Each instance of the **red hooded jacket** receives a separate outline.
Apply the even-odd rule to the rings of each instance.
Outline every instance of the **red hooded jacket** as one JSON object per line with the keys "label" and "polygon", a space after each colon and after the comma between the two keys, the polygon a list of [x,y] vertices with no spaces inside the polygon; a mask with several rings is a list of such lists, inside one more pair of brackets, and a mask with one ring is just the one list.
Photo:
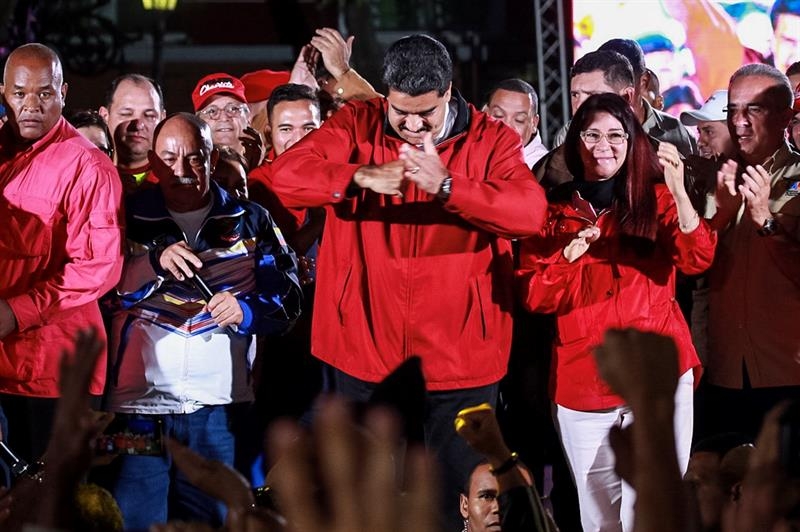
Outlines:
{"label": "red hooded jacket", "polygon": [[[701,273],[711,265],[716,247],[717,236],[702,218],[698,227],[688,234],[680,231],[675,203],[665,184],[656,184],[658,230],[655,248],[651,254],[639,254],[631,247],[620,242],[618,225],[612,211],[606,209],[597,217],[584,207],[589,204],[576,194],[572,201],[551,204],[547,224],[540,235],[522,242],[520,269],[517,273],[523,304],[529,311],[556,314],[557,328],[550,384],[552,401],[570,409],[588,411],[612,408],[625,403],[599,376],[592,350],[600,344],[607,329],[633,327],[670,336],[676,341],[679,355],[679,375],[695,368],[698,383],[700,364],[688,328],[675,297],[676,268],[687,274]],[[601,237],[589,247],[588,251],[571,264],[563,256],[563,250],[579,230],[589,225],[597,225],[601,230]]]}
{"label": "red hooded jacket", "polygon": [[546,210],[545,194],[523,162],[520,137],[508,127],[486,116],[456,95],[456,118],[451,134],[436,147],[452,179],[452,194],[446,203],[408,183],[402,198],[350,187],[354,173],[362,165],[380,165],[397,159],[402,141],[385,121],[387,102],[382,99],[349,103],[316,131],[306,136],[274,162],[274,188],[287,207],[327,207],[327,216],[320,249],[312,335],[312,352],[323,361],[363,381],[378,382],[412,354],[420,356],[429,390],[448,390],[482,386],[496,382],[505,374],[510,346],[513,273],[509,238],[531,236],[541,228]]}

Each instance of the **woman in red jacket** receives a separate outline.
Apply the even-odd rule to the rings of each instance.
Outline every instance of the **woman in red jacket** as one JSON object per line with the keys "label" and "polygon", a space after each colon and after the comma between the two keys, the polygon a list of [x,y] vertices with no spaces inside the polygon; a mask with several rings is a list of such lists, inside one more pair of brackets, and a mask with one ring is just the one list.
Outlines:
{"label": "woman in red jacket", "polygon": [[529,311],[556,314],[557,328],[550,384],[555,423],[578,490],[584,532],[633,529],[633,490],[615,474],[613,453],[607,436],[612,426],[624,427],[632,421],[630,410],[599,376],[592,353],[608,328],[634,327],[671,336],[677,344],[680,380],[676,394],[675,416],[678,459],[683,471],[688,462],[693,420],[692,401],[694,370],[701,369],[687,326],[674,296],[676,268],[687,274],[698,274],[711,265],[717,237],[693,208],[683,183],[683,166],[676,147],[662,142],[657,153],[626,101],[615,94],[594,95],[581,105],[571,123],[565,142],[566,162],[575,180],[550,190],[548,221],[540,234],[522,243],[521,268],[517,273],[524,304]]}

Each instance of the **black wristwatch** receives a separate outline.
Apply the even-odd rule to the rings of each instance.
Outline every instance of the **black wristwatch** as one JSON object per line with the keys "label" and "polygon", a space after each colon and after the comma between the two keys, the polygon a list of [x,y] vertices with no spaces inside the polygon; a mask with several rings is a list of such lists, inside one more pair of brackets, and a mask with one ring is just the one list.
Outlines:
{"label": "black wristwatch", "polygon": [[448,201],[451,194],[452,179],[449,175],[444,178],[436,195],[438,199],[444,202]]}
{"label": "black wristwatch", "polygon": [[757,230],[758,235],[766,237],[775,235],[778,231],[780,226],[779,226],[777,221],[774,217],[770,217],[765,220],[761,228]]}

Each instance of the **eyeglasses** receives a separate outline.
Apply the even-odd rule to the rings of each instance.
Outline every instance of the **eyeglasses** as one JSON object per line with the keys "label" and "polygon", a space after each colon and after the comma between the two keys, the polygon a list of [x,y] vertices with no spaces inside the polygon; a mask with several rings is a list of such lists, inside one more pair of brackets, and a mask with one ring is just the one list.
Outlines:
{"label": "eyeglasses", "polygon": [[603,133],[597,130],[587,130],[581,132],[580,136],[585,143],[589,145],[593,145],[599,143],[604,137],[610,145],[622,145],[629,137],[628,133],[620,131],[611,131],[607,133]]}
{"label": "eyeglasses", "polygon": [[729,117],[735,116],[739,113],[743,113],[747,116],[759,118],[765,115],[772,108],[763,104],[748,104],[743,106],[729,105],[723,109]]}
{"label": "eyeglasses", "polygon": [[242,104],[237,105],[237,104],[230,103],[223,108],[220,108],[216,106],[212,106],[198,112],[197,114],[215,121],[220,118],[222,112],[224,111],[227,116],[232,117],[236,117],[246,113],[247,109],[248,109],[246,105]]}

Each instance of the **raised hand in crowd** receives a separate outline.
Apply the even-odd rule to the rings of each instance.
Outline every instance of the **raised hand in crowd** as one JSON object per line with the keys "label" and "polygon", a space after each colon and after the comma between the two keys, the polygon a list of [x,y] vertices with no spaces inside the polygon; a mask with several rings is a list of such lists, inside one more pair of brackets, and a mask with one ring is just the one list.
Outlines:
{"label": "raised hand in crowd", "polygon": [[595,357],[601,376],[630,406],[635,420],[627,432],[612,431],[612,442],[617,460],[622,466],[618,474],[629,481],[636,490],[636,507],[633,530],[640,532],[687,530],[687,500],[682,483],[677,459],[673,421],[675,405],[674,397],[678,381],[677,353],[674,341],[668,337],[635,329],[615,330],[606,331],[603,343],[595,349]]}
{"label": "raised hand in crowd", "polygon": [[716,213],[711,221],[712,227],[717,230],[723,230],[734,220],[742,202],[742,197],[737,190],[736,181],[736,175],[738,171],[738,165],[735,161],[728,159],[721,167],[716,176],[716,189],[715,193],[716,209]]}
{"label": "raised hand in crowd", "polygon": [[352,52],[352,45],[355,38],[352,35],[345,40],[341,34],[336,30],[332,28],[320,28],[315,31],[315,36],[312,37],[310,43],[314,48],[320,52],[321,58],[325,67],[332,76],[338,80],[343,75],[350,69],[350,59]]}
{"label": "raised hand in crowd", "polygon": [[769,208],[769,202],[771,186],[771,181],[769,173],[764,167],[760,165],[753,166],[747,165],[742,176],[742,182],[738,187],[738,191],[746,203],[746,211],[757,227],[762,227],[765,221],[773,216]]}
{"label": "raised hand in crowd", "polygon": [[798,434],[797,426],[800,421],[797,406],[783,403],[775,407],[766,415],[742,485],[739,504],[729,504],[723,512],[722,530],[726,532],[765,531],[780,531],[797,530],[799,518],[798,511],[800,504],[800,480],[796,476],[798,472],[782,462],[782,451],[788,451],[781,446],[788,443],[783,432],[786,424],[794,424],[793,434]]}
{"label": "raised hand in crowd", "polygon": [[19,477],[11,491],[0,500],[0,518],[7,517],[3,530],[19,530],[25,523],[56,529],[71,529],[75,515],[75,495],[79,482],[90,466],[92,458],[91,442],[108,422],[107,416],[99,416],[90,410],[88,390],[95,366],[103,349],[103,343],[94,329],[78,331],[74,351],[61,354],[60,397],[56,409],[51,437],[45,454],[42,459],[43,465],[37,478]]}
{"label": "raised hand in crowd", "polygon": [[685,185],[684,172],[684,164],[676,145],[660,141],[657,152],[658,159],[664,171],[665,182],[675,202],[677,210],[680,230],[687,234],[696,229],[700,222],[699,215],[692,204]]}
{"label": "raised hand in crowd", "polygon": [[[296,424],[287,421],[277,422],[269,433],[271,455],[279,458],[278,471],[270,480],[277,494],[278,505],[288,522],[287,530],[294,532],[398,532],[402,531],[431,532],[437,531],[436,499],[437,483],[434,473],[435,467],[431,459],[422,449],[410,448],[406,454],[405,488],[401,491],[397,479],[397,465],[393,456],[399,445],[397,420],[387,411],[378,408],[367,413],[364,429],[367,434],[357,428],[343,400],[332,398],[323,402],[317,415],[312,435],[304,434]],[[320,487],[323,492],[320,500]]]}
{"label": "raised hand in crowd", "polygon": [[474,449],[485,457],[489,465],[489,471],[497,483],[498,498],[501,529],[505,532],[546,532],[558,530],[550,515],[545,511],[540,498],[532,482],[529,471],[519,462],[516,454],[511,452],[504,440],[495,414],[488,402],[480,405],[462,410],[455,419],[456,432]]}
{"label": "raised hand in crowd", "polygon": [[171,438],[166,438],[166,447],[177,467],[190,483],[204,492],[225,503],[229,510],[240,510],[252,507],[255,502],[249,483],[240,473],[219,461],[206,458],[195,452]]}
{"label": "raised hand in crowd", "polygon": [[[509,460],[512,455],[504,440],[495,414],[490,405],[485,404],[463,410],[459,414],[455,421],[456,432],[474,449],[483,455],[487,460],[492,468],[496,470]],[[508,474],[498,475],[498,482],[502,491],[517,486],[525,486],[529,485],[518,466],[509,469]]]}
{"label": "raised hand in crowd", "polygon": [[320,52],[310,44],[306,44],[301,49],[290,73],[289,83],[293,83],[305,85],[315,90],[319,90],[319,85],[316,78],[316,67],[320,56]]}
{"label": "raised hand in crowd", "polygon": [[259,166],[266,155],[267,151],[264,139],[261,134],[254,127],[248,126],[243,130],[243,134],[239,138],[244,149],[244,157],[247,162],[247,171],[251,170]]}

